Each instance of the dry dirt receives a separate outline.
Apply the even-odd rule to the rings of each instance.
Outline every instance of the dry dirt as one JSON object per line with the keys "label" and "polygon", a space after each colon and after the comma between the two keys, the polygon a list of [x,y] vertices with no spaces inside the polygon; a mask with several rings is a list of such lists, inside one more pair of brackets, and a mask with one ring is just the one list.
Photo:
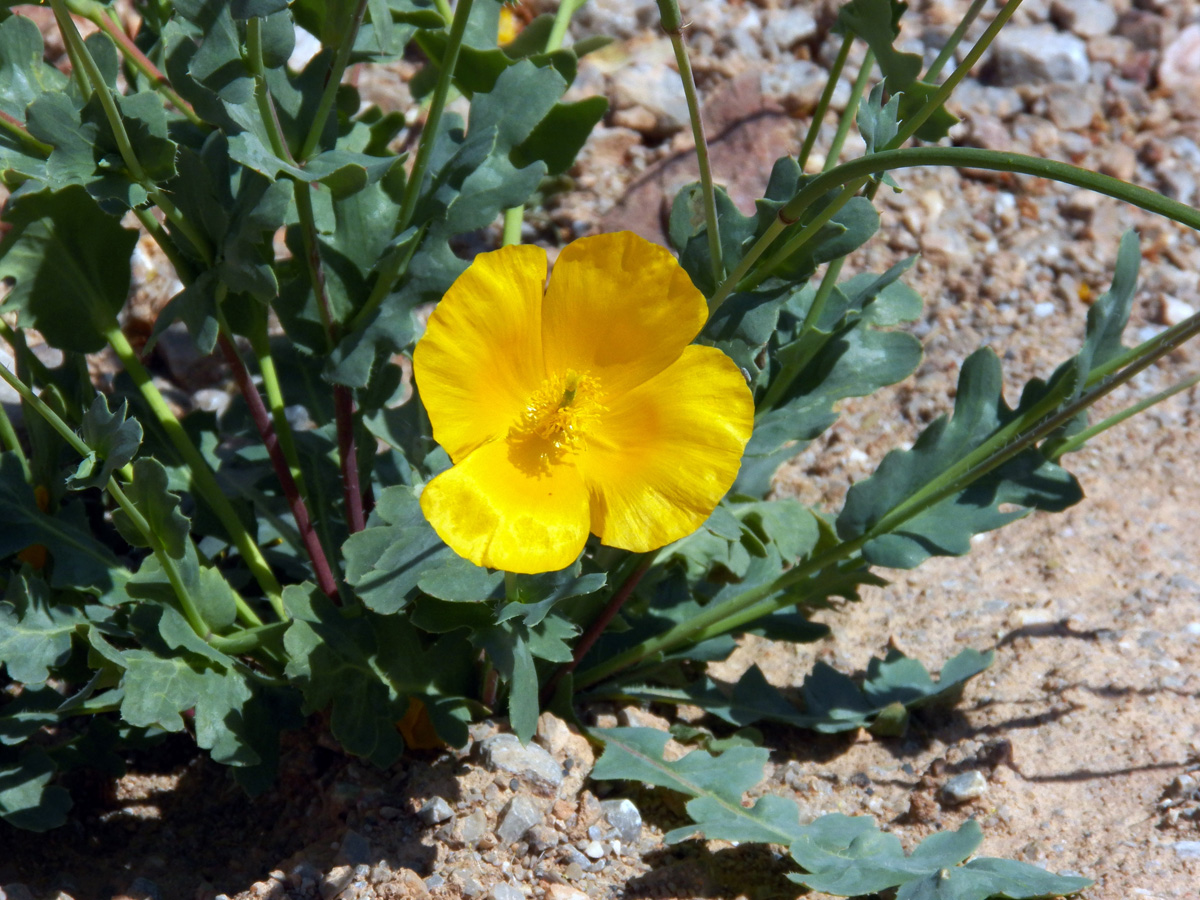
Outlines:
{"label": "dry dirt", "polygon": [[[818,615],[834,629],[829,641],[796,647],[751,639],[712,674],[728,682],[755,662],[776,686],[797,686],[817,659],[855,673],[893,644],[934,670],[964,647],[995,648],[996,659],[951,713],[916,719],[906,738],[826,737],[785,729],[763,729],[772,760],[762,791],[792,796],[806,813],[870,813],[910,847],[927,834],[976,817],[984,827],[983,855],[1017,858],[1096,879],[1088,900],[1200,898],[1200,802],[1186,797],[1186,774],[1200,768],[1200,528],[1200,395],[1194,388],[1096,440],[1066,463],[1084,484],[1087,500],[1061,516],[1036,515],[976,540],[968,558],[932,560],[915,572],[890,572],[887,588],[866,590],[862,602]],[[344,897],[581,897],[721,898],[795,896],[778,853],[696,841],[666,849],[657,838],[680,820],[678,809],[659,793],[634,792],[646,822],[642,837],[594,874],[571,870],[567,844],[587,842],[606,788],[582,780],[592,751],[548,723],[540,739],[574,767],[546,812],[562,843],[545,850],[499,844],[491,836],[500,807],[521,786],[483,767],[477,753],[416,755],[387,772],[371,770],[323,746],[314,729],[288,738],[279,788],[249,802],[217,766],[193,756],[185,741],[131,761],[131,773],[114,784],[84,784],[70,824],[43,837],[0,830],[0,883],[25,882],[36,896],[210,898],[221,892],[240,898],[336,896],[329,874],[362,863]],[[781,472],[776,490],[836,509],[846,487],[951,405],[958,365],[980,343],[992,344],[1004,359],[1010,403],[1029,376],[1047,373],[1078,346],[1088,301],[1106,287],[1121,230],[1141,227],[1145,261],[1130,336],[1161,328],[1169,296],[1200,307],[1195,237],[1108,200],[1096,202],[1032,179],[912,171],[899,178],[906,193],[884,198],[885,228],[853,266],[878,270],[913,251],[924,255],[908,278],[928,303],[916,330],[928,357],[914,378],[869,400],[846,402],[840,423]],[[590,164],[617,167],[608,202],[560,210],[577,228],[657,227],[670,145],[640,157],[665,168],[640,175],[628,168],[628,134],[613,128],[602,134]],[[800,125],[773,108],[748,109],[743,95],[714,150],[719,178],[747,178],[796,143]],[[1117,142],[1139,146],[1197,130],[1196,120],[1170,114],[1153,126],[1096,122],[1080,164],[1099,166]],[[1186,347],[1107,402],[1115,410],[1197,371],[1200,350]],[[988,777],[986,794],[962,806],[945,805],[938,790],[949,776],[974,768]],[[447,799],[455,815],[447,825],[427,828],[414,813],[434,795]],[[665,710],[600,710],[606,721],[653,722]],[[482,839],[463,839],[464,824],[477,809],[487,820]],[[621,191],[628,200],[606,212]]]}

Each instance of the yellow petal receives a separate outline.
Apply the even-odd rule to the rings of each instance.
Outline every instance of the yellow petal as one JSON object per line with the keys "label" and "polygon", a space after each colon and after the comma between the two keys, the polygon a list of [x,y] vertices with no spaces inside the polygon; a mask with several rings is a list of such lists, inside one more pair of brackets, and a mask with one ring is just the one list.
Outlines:
{"label": "yellow petal", "polygon": [[540,315],[547,266],[544,250],[528,246],[511,246],[477,256],[467,270],[454,282],[430,317],[427,327],[414,352],[414,376],[432,425],[433,435],[456,463],[480,445],[503,436],[520,415],[528,398],[544,380]]}
{"label": "yellow petal", "polygon": [[425,488],[419,500],[427,518],[442,539],[461,556],[480,566],[529,574],[560,570],[575,561],[587,540],[589,526],[588,493],[575,467],[546,459],[543,455],[551,445],[533,439],[522,441],[496,441],[481,446],[456,465],[432,480]]}
{"label": "yellow petal", "polygon": [[706,301],[668,250],[627,231],[579,239],[563,249],[555,264],[543,306],[544,347],[547,372],[558,373],[569,369],[597,376],[609,395],[618,394],[653,377],[675,361],[704,325],[707,315]]}
{"label": "yellow petal", "polygon": [[575,460],[591,494],[591,530],[607,545],[639,552],[655,549],[693,532],[710,514],[736,478],[742,454],[752,430],[754,410],[751,394],[739,369],[726,355],[712,347],[688,346],[678,360],[654,378],[616,399],[588,433],[586,445]]}

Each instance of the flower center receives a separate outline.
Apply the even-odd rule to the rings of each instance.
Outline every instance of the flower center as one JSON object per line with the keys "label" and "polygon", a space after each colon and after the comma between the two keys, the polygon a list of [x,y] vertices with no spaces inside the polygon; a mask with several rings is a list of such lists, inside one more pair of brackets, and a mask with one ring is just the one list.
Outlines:
{"label": "flower center", "polygon": [[520,417],[512,431],[512,436],[520,439],[539,438],[550,446],[546,448],[547,455],[573,449],[605,407],[599,402],[601,394],[597,380],[589,374],[569,370],[564,373],[551,376],[530,396]]}

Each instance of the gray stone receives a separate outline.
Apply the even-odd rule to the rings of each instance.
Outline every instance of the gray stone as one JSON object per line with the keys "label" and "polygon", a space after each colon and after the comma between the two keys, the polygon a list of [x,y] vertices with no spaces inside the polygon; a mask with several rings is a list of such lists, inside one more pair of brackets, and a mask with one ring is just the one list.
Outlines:
{"label": "gray stone", "polygon": [[505,883],[499,883],[492,886],[488,895],[489,900],[524,900],[524,895],[518,887]]}
{"label": "gray stone", "polygon": [[325,900],[332,900],[337,897],[350,885],[354,878],[354,867],[347,865],[333,867],[321,880],[319,889],[321,897]]}
{"label": "gray stone", "polygon": [[602,801],[601,805],[602,813],[610,826],[616,830],[622,842],[627,845],[634,845],[640,839],[643,821],[639,811],[634,803],[628,799]]}
{"label": "gray stone", "polygon": [[519,840],[534,826],[543,822],[543,811],[533,797],[524,793],[518,793],[507,803],[501,813],[501,820],[496,832],[497,837],[502,843],[511,844]]}
{"label": "gray stone", "polygon": [[1051,16],[1054,22],[1061,27],[1083,37],[1089,37],[1109,34],[1117,24],[1118,14],[1109,0],[1054,0],[1051,6]]}
{"label": "gray stone", "polygon": [[1065,130],[1081,131],[1089,127],[1095,117],[1101,114],[1102,90],[1099,85],[1091,83],[1065,83],[1048,85],[1045,92],[1046,116],[1058,127]]}
{"label": "gray stone", "polygon": [[[775,99],[790,111],[808,113],[816,106],[828,78],[828,72],[816,63],[808,60],[786,59],[763,69],[761,77],[761,90],[764,96]],[[835,110],[844,109],[849,99],[851,88],[849,82],[839,78],[830,106]]]}
{"label": "gray stone", "polygon": [[497,734],[486,739],[480,744],[483,764],[490,770],[507,772],[522,778],[541,789],[555,789],[563,783],[564,775],[561,767],[546,750],[536,745],[523,746],[514,734]]}
{"label": "gray stone", "polygon": [[429,826],[449,820],[453,815],[453,811],[445,799],[439,796],[434,796],[423,805],[418,813],[418,817],[421,822]]}
{"label": "gray stone", "polygon": [[1016,26],[1003,29],[994,43],[991,54],[991,60],[994,83],[1001,85],[1087,81],[1090,74],[1090,66],[1085,43],[1075,35],[1059,33],[1049,28],[1029,26]]}
{"label": "gray stone", "polygon": [[578,36],[602,34],[621,40],[642,36],[649,27],[658,27],[659,17],[655,0],[590,0],[580,6],[571,19],[571,32]]}
{"label": "gray stone", "polygon": [[1200,859],[1200,841],[1180,841],[1172,843],[1172,846],[1178,858],[1183,859]]}
{"label": "gray stone", "polygon": [[543,824],[533,825],[525,837],[531,850],[537,853],[543,853],[558,845],[561,841],[561,836],[554,828]]}
{"label": "gray stone", "polygon": [[457,821],[455,828],[455,838],[462,843],[469,845],[474,845],[483,837],[487,830],[487,818],[482,810],[476,809],[467,816]]}
{"label": "gray stone", "polygon": [[6,900],[34,900],[34,896],[28,886],[22,883],[11,883],[0,888],[0,896]]}
{"label": "gray stone", "polygon": [[644,62],[637,62],[619,69],[612,77],[613,106],[619,110],[638,108],[645,111],[653,121],[643,126],[642,130],[655,136],[667,136],[684,128],[689,121],[686,100],[677,73],[667,66]]}
{"label": "gray stone", "polygon": [[355,831],[348,829],[343,836],[335,860],[335,865],[348,865],[352,866],[367,865],[371,862],[371,849],[369,840]]}
{"label": "gray stone", "polygon": [[817,33],[817,24],[812,14],[805,7],[796,6],[783,9],[767,10],[763,33],[766,41],[782,51],[789,51],[798,44],[811,38]]}
{"label": "gray stone", "polygon": [[971,770],[953,777],[946,782],[941,791],[944,801],[952,805],[959,805],[981,797],[987,791],[988,783],[986,778],[979,770]]}

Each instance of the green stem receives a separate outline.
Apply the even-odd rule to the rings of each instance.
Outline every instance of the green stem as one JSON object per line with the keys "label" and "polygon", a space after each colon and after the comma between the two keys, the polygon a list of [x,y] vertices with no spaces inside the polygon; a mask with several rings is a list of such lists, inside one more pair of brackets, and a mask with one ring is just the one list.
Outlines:
{"label": "green stem", "polygon": [[[756,414],[760,416],[773,408],[786,393],[795,379],[811,361],[820,347],[814,343],[811,349],[783,366],[771,383],[767,391],[759,403]],[[846,258],[840,257],[829,264],[803,322],[796,341],[801,341],[815,329],[826,303],[836,284]]]}
{"label": "green stem", "polygon": [[30,147],[43,157],[48,157],[54,148],[50,145],[44,143],[30,134],[24,125],[14,117],[0,110],[0,127],[12,134]]}
{"label": "green stem", "polygon": [[929,83],[934,83],[945,65],[952,57],[967,31],[982,11],[988,0],[974,0],[963,18],[953,31],[938,55],[925,74],[923,80]]}
{"label": "green stem", "polygon": [[694,75],[682,34],[682,18],[677,0],[657,0],[662,30],[670,37],[688,109],[700,179],[708,242],[714,282],[719,282],[724,275],[724,266],[711,169],[699,98],[696,89]]}
{"label": "green stem", "polygon": [[866,53],[860,70],[854,82],[848,102],[839,119],[838,126],[822,170],[827,171],[836,165],[851,127],[855,121],[857,110],[868,83],[874,67],[875,57],[872,51],[868,49]]}
{"label": "green stem", "polygon": [[407,267],[423,238],[426,225],[422,225],[420,230],[409,243],[404,252],[392,254],[385,259],[379,271],[371,292],[363,306],[354,316],[346,329],[347,333],[354,333],[366,325],[370,318],[387,297],[399,277],[406,271]]}
{"label": "green stem", "polygon": [[346,69],[367,8],[367,0],[358,0],[346,34],[343,35],[331,68],[326,77],[325,87],[299,155],[301,161],[307,161],[316,149],[328,117],[332,109]]}
{"label": "green stem", "polygon": [[846,63],[855,38],[854,34],[849,32],[843,36],[842,44],[835,59],[824,89],[813,112],[811,121],[798,157],[799,170],[804,171],[809,157],[818,137],[825,116],[831,104],[839,80]]}
{"label": "green stem", "polygon": [[453,13],[449,4],[448,0],[434,0],[434,3],[439,13],[446,23],[450,23],[453,17]]}
{"label": "green stem", "polygon": [[165,194],[149,179],[134,150],[113,94],[105,82],[98,66],[88,50],[64,5],[64,0],[50,0],[66,46],[74,52],[72,57],[82,69],[99,99],[121,156],[131,177],[146,190],[149,198],[194,246],[198,254],[209,264],[212,259],[212,251],[207,241],[177,209]]}
{"label": "green stem", "polygon": [[798,220],[810,205],[825,194],[879,173],[896,169],[926,166],[944,166],[1014,172],[1048,179],[1095,191],[1200,230],[1200,211],[1150,190],[1109,176],[1056,161],[1019,154],[964,147],[927,146],[883,151],[842,164],[810,181],[793,199],[780,210],[775,220],[750,248],[737,267],[718,287],[709,301],[710,310],[715,311],[728,297],[753,265],[786,228]]}
{"label": "green stem", "polygon": [[1048,458],[1053,462],[1057,462],[1065,453],[1075,452],[1097,435],[1121,423],[1136,414],[1200,383],[1200,372],[1177,384],[1142,400],[1114,415],[1056,444],[1048,454]]}
{"label": "green stem", "polygon": [[280,586],[257,544],[245,528],[229,500],[220,487],[209,465],[191,440],[157,388],[132,347],[114,320],[103,332],[164,432],[189,469],[195,488],[216,515],[235,545],[278,616],[284,621],[288,618],[282,602]]}
{"label": "green stem", "polygon": [[270,642],[277,643],[290,625],[290,622],[279,622],[248,628],[226,636],[210,635],[209,642],[214,648],[230,656],[238,656],[252,653]]}
{"label": "green stem", "polygon": [[50,373],[40,359],[30,351],[22,332],[9,326],[7,322],[0,318],[0,338],[6,341],[12,348],[15,362],[19,369],[27,366],[30,373],[34,379],[45,384],[53,383]]}
{"label": "green stem", "polygon": [[[571,19],[576,9],[582,4],[583,0],[560,0],[544,50],[547,54],[561,49]],[[521,226],[524,218],[525,205],[505,209],[502,242],[502,246],[512,246],[520,243]]]}
{"label": "green stem", "polygon": [[143,186],[150,182],[135,153],[124,125],[122,116],[97,64],[86,47],[63,0],[50,0],[64,43],[72,48],[100,102],[121,156],[133,179]]}
{"label": "green stem", "polygon": [[149,209],[134,209],[135,215],[150,236],[164,253],[175,269],[178,276],[183,283],[190,284],[194,279],[194,274],[191,263],[185,258],[162,224],[157,219]]}
{"label": "green stem", "polygon": [[262,18],[255,17],[246,20],[246,42],[243,60],[252,75],[255,86],[255,101],[273,153],[279,158],[292,162],[293,158],[287,144],[267,85],[262,50]]}
{"label": "green stem", "polygon": [[900,147],[919,130],[922,125],[942,106],[958,85],[970,72],[1020,5],[1023,0],[1008,0],[966,56],[963,61],[927,100],[919,110],[902,123],[898,133],[888,145],[888,149]]}
{"label": "green stem", "polygon": [[[15,454],[22,468],[26,481],[30,481],[32,477],[32,471],[27,457],[21,444],[18,436],[5,407],[0,403],[0,448]],[[0,365],[6,371],[8,369]]]}
{"label": "green stem", "polygon": [[265,313],[256,320],[249,336],[250,343],[261,373],[274,428],[282,451],[297,487],[303,497],[308,498],[308,493],[293,432],[286,414],[286,403],[272,354],[267,326],[267,318]]}
{"label": "green stem", "polygon": [[550,33],[548,36],[545,51],[552,52],[561,48],[573,14],[582,4],[583,0],[561,0],[555,14]]}
{"label": "green stem", "polygon": [[107,34],[114,42],[127,61],[193,125],[203,127],[205,123],[195,112],[191,105],[176,92],[166,77],[129,37],[121,26],[108,13],[112,10],[97,3],[78,0],[66,0],[68,8],[73,12],[86,18]]}
{"label": "green stem", "polygon": [[737,286],[738,290],[745,291],[752,290],[773,273],[777,267],[794,254],[805,244],[817,235],[824,226],[855,196],[868,179],[860,178],[844,187],[835,199],[831,202],[812,220],[803,226],[800,231],[787,240],[750,278]]}
{"label": "green stem", "polygon": [[926,166],[946,166],[1010,172],[1044,178],[1095,191],[1200,230],[1200,211],[1148,189],[1102,174],[1061,162],[1008,152],[962,147],[927,146],[883,151],[867,155],[838,166],[812,180],[779,212],[779,218],[788,223],[796,221],[811,204],[828,192],[869,176],[896,169]]}
{"label": "green stem", "polygon": [[521,235],[525,206],[521,205],[516,207],[509,208],[504,211],[503,221],[502,246],[509,246],[521,244]]}
{"label": "green stem", "polygon": [[396,234],[401,233],[409,226],[416,207],[440,126],[440,121],[446,104],[469,16],[474,0],[459,0],[453,16],[444,56],[440,63],[440,67],[428,114],[419,142],[413,166],[405,191],[398,219]]}
{"label": "green stem", "polygon": [[141,513],[125,494],[121,487],[110,477],[106,486],[108,492],[151,548],[175,594],[183,614],[192,628],[201,639],[207,639],[210,629],[199,612],[184,581],[175,559],[167,551],[162,542]]}

